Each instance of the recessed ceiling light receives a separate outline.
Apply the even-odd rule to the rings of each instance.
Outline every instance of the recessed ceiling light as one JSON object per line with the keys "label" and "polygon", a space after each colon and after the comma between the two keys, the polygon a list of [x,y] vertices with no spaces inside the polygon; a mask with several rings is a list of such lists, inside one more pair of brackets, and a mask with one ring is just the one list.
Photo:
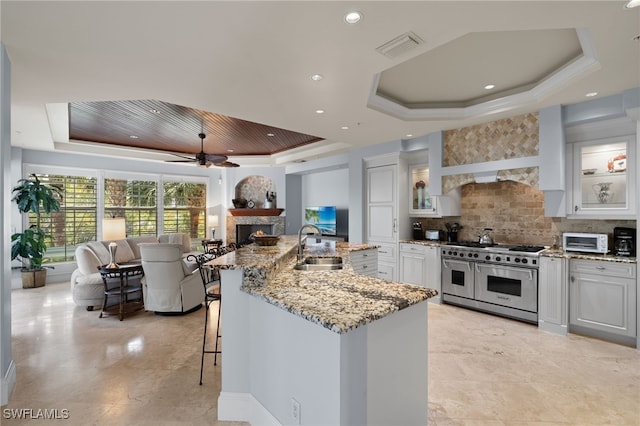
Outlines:
{"label": "recessed ceiling light", "polygon": [[349,130],[349,127],[347,126],[341,126],[341,130]]}
{"label": "recessed ceiling light", "polygon": [[321,109],[317,109],[315,112],[318,114],[322,114],[326,111],[322,109]]}
{"label": "recessed ceiling light", "polygon": [[598,92],[590,92],[585,94],[586,97],[594,97],[598,95]]}
{"label": "recessed ceiling light", "polygon": [[149,111],[152,113],[156,114],[160,114],[160,111],[156,109],[150,109]]}
{"label": "recessed ceiling light", "polygon": [[345,22],[349,23],[350,24],[354,24],[358,22],[362,19],[363,16],[361,12],[356,11],[352,11],[347,13],[344,17]]}
{"label": "recessed ceiling light", "polygon": [[640,6],[640,0],[631,0],[624,6],[629,9],[639,6]]}
{"label": "recessed ceiling light", "polygon": [[129,138],[134,139],[138,139],[139,137],[135,135],[130,135]]}
{"label": "recessed ceiling light", "polygon": [[404,136],[411,138],[409,137],[413,137],[413,134],[409,134],[411,133],[407,134]]}
{"label": "recessed ceiling light", "polygon": [[315,74],[310,77],[313,81],[319,81],[323,79],[323,76],[319,74]]}
{"label": "recessed ceiling light", "polygon": [[267,136],[269,137],[273,137],[276,135],[272,133],[267,133]]}
{"label": "recessed ceiling light", "polygon": [[485,91],[486,90],[490,90],[496,87],[495,86],[494,84],[488,84],[484,86]]}
{"label": "recessed ceiling light", "polygon": [[227,152],[231,152],[230,153],[235,151],[232,149],[227,149]]}

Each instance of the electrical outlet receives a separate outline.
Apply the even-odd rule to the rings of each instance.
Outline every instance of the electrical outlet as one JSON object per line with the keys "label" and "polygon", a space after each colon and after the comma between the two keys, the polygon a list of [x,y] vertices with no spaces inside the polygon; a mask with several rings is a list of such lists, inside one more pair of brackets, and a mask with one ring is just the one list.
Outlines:
{"label": "electrical outlet", "polygon": [[293,421],[294,419],[294,424],[300,425],[301,423],[301,409],[300,404],[295,398],[291,398],[290,402],[291,404],[291,414]]}

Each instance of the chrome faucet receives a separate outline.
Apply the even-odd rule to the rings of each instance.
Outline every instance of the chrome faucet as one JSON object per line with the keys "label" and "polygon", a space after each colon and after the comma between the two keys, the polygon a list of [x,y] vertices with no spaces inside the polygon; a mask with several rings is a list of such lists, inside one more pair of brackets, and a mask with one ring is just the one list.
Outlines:
{"label": "chrome faucet", "polygon": [[297,261],[301,263],[303,255],[302,252],[303,252],[302,245],[302,231],[307,227],[315,229],[315,230],[317,234],[322,235],[322,231],[315,225],[311,224],[305,224],[299,229],[298,234],[298,246]]}

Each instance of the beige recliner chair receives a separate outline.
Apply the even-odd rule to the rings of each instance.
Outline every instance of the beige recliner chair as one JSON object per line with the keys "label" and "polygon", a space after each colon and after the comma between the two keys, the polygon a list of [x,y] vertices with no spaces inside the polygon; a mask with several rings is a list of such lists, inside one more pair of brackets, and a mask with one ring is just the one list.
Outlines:
{"label": "beige recliner chair", "polygon": [[192,312],[200,308],[205,296],[201,278],[198,270],[191,272],[182,259],[183,249],[181,244],[160,243],[158,244],[140,244],[141,261],[144,272],[144,278],[142,279],[144,303],[145,309],[160,314],[183,314]]}

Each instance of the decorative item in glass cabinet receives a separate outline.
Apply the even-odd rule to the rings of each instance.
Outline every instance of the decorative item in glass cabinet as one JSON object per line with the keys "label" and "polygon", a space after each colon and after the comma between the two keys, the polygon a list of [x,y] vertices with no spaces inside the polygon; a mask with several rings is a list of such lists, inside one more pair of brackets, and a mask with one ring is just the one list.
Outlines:
{"label": "decorative item in glass cabinet", "polygon": [[599,202],[604,204],[608,202],[612,196],[611,187],[612,183],[608,182],[603,182],[601,183],[597,183],[591,186],[593,189]]}
{"label": "decorative item in glass cabinet", "polygon": [[424,194],[426,185],[424,181],[420,179],[415,185],[417,192],[417,208],[420,209],[424,208]]}

